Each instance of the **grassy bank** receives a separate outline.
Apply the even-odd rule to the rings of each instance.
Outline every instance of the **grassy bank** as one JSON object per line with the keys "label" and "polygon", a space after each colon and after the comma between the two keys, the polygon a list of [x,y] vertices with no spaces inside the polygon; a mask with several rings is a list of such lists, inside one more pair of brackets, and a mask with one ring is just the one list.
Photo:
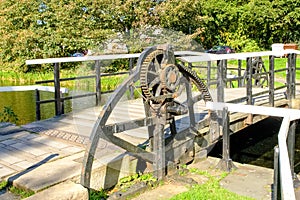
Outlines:
{"label": "grassy bank", "polygon": [[[41,80],[49,80],[53,79],[53,72],[32,72],[26,73],[11,71],[0,71],[0,80],[2,81],[13,82],[22,84],[33,83],[36,81]],[[61,70],[60,72],[60,76],[66,78],[77,76],[74,70]]]}
{"label": "grassy bank", "polygon": [[[2,84],[7,86],[14,85],[26,85],[35,84],[36,81],[47,80],[53,80],[53,72],[46,72],[40,73],[42,72],[32,73],[22,73],[11,71],[0,71],[0,81],[2,81]],[[123,82],[127,75],[117,75],[115,76],[109,76],[101,77],[101,90],[103,91],[114,90],[117,86]],[[89,90],[93,90],[95,87],[95,79],[89,78],[89,79],[70,81],[62,81],[61,84],[62,87],[67,87],[70,89],[75,89],[83,87],[89,88]],[[72,70],[60,70],[60,78],[69,78],[88,75],[93,75],[92,72],[82,72],[78,73],[78,71]],[[50,83],[46,85],[53,85],[53,83]]]}

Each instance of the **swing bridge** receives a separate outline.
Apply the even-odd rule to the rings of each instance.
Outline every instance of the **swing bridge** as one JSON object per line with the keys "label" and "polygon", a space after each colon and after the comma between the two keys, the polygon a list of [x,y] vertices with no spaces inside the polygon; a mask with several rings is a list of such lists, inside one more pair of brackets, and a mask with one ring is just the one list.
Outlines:
{"label": "swing bridge", "polygon": [[[143,171],[152,171],[157,179],[161,180],[176,166],[190,162],[206,155],[207,151],[217,142],[222,140],[223,144],[222,158],[218,167],[226,171],[230,171],[235,167],[230,157],[230,136],[246,127],[270,116],[282,117],[283,121],[278,136],[278,145],[274,152],[274,198],[280,193],[283,199],[295,199],[294,186],[297,182],[294,166],[295,133],[297,122],[300,117],[300,106],[298,86],[296,79],[297,72],[300,68],[296,67],[297,56],[300,51],[294,50],[270,51],[260,52],[225,54],[211,54],[189,51],[174,51],[171,45],[165,44],[147,48],[141,54],[127,54],[48,59],[28,60],[27,65],[50,63],[54,63],[55,106],[57,115],[63,114],[63,102],[76,97],[63,97],[60,91],[60,85],[59,68],[61,63],[95,61],[96,86],[101,86],[101,62],[105,60],[129,59],[130,69],[128,77],[109,97],[103,106],[99,110],[97,118],[89,129],[85,129],[89,138],[86,143],[86,150],[82,165],[81,184],[86,187],[100,188],[93,171],[93,164],[97,157],[100,141],[105,141],[123,149],[140,163],[144,163]],[[97,102],[101,102],[101,89],[97,88],[95,94]],[[279,66],[278,59],[287,61],[283,66]],[[37,98],[37,104],[44,103]],[[139,98],[132,99],[135,93]]]}

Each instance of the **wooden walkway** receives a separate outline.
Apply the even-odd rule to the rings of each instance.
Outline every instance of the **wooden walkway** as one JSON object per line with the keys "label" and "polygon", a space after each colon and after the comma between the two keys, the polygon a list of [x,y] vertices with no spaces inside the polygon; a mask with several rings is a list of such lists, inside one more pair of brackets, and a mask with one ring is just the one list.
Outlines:
{"label": "wooden walkway", "polygon": [[[23,126],[23,128],[31,131],[45,134],[78,143],[85,144],[89,137],[93,127],[101,110],[101,107],[92,107],[84,110],[78,110],[74,109],[73,112],[57,117],[45,120],[37,121]],[[139,119],[145,117],[144,105],[141,98],[135,100],[131,100],[120,102],[113,111],[107,123],[108,124],[113,124],[124,121]],[[120,133],[117,136],[136,145],[144,142],[148,137],[147,127],[143,127],[136,129]],[[246,88],[227,88],[225,91],[225,98],[226,102],[246,96]],[[254,98],[254,105],[267,105],[269,98],[268,93]],[[284,91],[277,91],[275,97],[276,103],[280,103],[279,107],[287,102],[285,99]],[[205,106],[203,101],[202,105],[200,104],[195,108],[195,112],[198,117],[203,117],[208,113],[205,110]],[[185,123],[189,123],[187,115],[182,115],[184,116],[176,117],[177,125],[178,126],[184,125]],[[253,88],[254,94],[267,90],[260,88]],[[216,93],[214,90],[210,90],[213,99],[216,99]]]}

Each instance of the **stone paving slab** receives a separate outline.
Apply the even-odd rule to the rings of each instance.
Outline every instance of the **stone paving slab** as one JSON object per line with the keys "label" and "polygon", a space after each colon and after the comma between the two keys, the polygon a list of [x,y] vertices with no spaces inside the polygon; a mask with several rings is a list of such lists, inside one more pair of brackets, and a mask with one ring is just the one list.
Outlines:
{"label": "stone paving slab", "polygon": [[[75,142],[68,139],[56,137],[61,134],[63,136],[70,133],[57,130],[48,130],[42,127],[33,127],[41,133],[35,133],[27,131],[15,132],[8,135],[1,135],[1,127],[0,130],[0,176],[1,180],[7,180],[15,186],[31,191],[38,192],[70,179],[78,182],[80,177],[82,166],[82,161],[86,147],[81,143]],[[127,173],[132,173],[130,163],[136,163],[136,160],[132,161],[131,156],[126,155],[124,150],[104,140],[100,140],[96,153],[93,168],[98,171],[93,173],[91,183],[93,188],[110,187],[121,177],[130,175]],[[44,133],[56,133],[55,137]],[[70,134],[71,137],[75,135]]]}
{"label": "stone paving slab", "polygon": [[[36,191],[44,187],[47,187],[58,182],[64,181],[65,179],[69,178],[68,174],[76,175],[80,174],[81,163],[72,161],[82,157],[85,149],[83,145],[77,144],[40,134],[35,134],[19,129],[19,131],[11,132],[8,134],[1,134],[9,129],[9,125],[8,125],[3,128],[0,128],[0,180],[8,180],[21,187]],[[63,170],[68,170],[65,172],[59,173],[54,170],[59,170],[59,166]],[[44,180],[44,184],[38,183],[34,180],[37,179]],[[43,168],[47,163],[47,167],[50,162],[52,164],[47,168]],[[17,130],[15,126],[11,125],[10,126]],[[56,177],[57,181],[53,181]]]}
{"label": "stone paving slab", "polygon": [[273,170],[271,169],[261,167],[252,165],[245,165],[237,164],[238,169],[231,173],[220,182],[221,186],[227,189],[240,195],[251,197],[255,199],[267,200],[271,199],[271,190],[272,192],[271,186],[273,182]]}
{"label": "stone paving slab", "polygon": [[[271,186],[273,182],[273,169],[266,168],[253,165],[244,164],[236,163],[234,161],[234,165],[238,168],[228,174],[225,178],[220,181],[221,186],[226,189],[232,192],[239,194],[239,195],[251,197],[255,199],[266,200],[271,200]],[[208,157],[208,158],[200,162],[194,163],[189,166],[191,168],[195,168],[206,171],[210,173],[214,173],[220,161],[220,159],[212,157]]]}
{"label": "stone paving slab", "polygon": [[19,127],[12,125],[6,125],[8,126],[1,127],[1,131],[0,135],[7,135],[12,134],[14,133],[23,131],[23,129]]}
{"label": "stone paving slab", "polygon": [[68,157],[60,159],[54,162],[45,163],[29,169],[24,171],[8,179],[13,181],[13,185],[29,190],[36,192],[40,191],[48,187],[72,178],[80,174],[81,167],[81,163],[73,160],[80,158],[82,158],[84,153],[78,153]]}
{"label": "stone paving slab", "polygon": [[89,199],[89,197],[88,190],[79,184],[77,184],[71,181],[67,181],[62,183],[61,183],[41,192],[38,193],[30,197],[26,198],[26,200],[40,200],[44,199],[51,200],[85,200]]}

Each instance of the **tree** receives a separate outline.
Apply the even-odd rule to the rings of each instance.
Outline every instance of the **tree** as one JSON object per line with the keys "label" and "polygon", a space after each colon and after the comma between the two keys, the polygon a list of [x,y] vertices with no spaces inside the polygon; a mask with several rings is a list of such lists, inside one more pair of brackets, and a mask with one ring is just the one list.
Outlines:
{"label": "tree", "polygon": [[[133,30],[144,28],[149,26],[177,31],[186,34],[195,39],[207,49],[214,45],[225,44],[231,45],[238,50],[246,49],[255,50],[261,48],[270,48],[271,44],[277,42],[297,42],[300,34],[300,0],[294,0],[231,0],[213,0],[209,1],[201,0],[123,0],[103,0],[99,1],[89,0],[18,0],[1,0],[0,5],[0,69],[12,69],[20,71],[32,70],[25,65],[25,59],[31,59],[68,56],[77,51],[94,48],[103,42],[110,35],[120,33],[133,34],[133,39],[139,34],[134,34]],[[139,50],[143,45],[137,44],[141,46],[131,49]]]}
{"label": "tree", "polygon": [[97,4],[93,1],[86,1],[78,0],[72,1],[68,0],[62,1],[58,0],[54,0],[47,2],[27,0],[17,1],[7,0],[0,3],[0,52],[1,66],[7,66],[8,70],[12,67],[19,70],[27,71],[29,69],[24,65],[26,59],[30,59],[56,57],[68,56],[72,53],[89,48],[96,45],[113,31],[107,28],[114,22],[113,16],[106,14],[111,6],[111,2],[107,0],[102,0],[101,4]]}

